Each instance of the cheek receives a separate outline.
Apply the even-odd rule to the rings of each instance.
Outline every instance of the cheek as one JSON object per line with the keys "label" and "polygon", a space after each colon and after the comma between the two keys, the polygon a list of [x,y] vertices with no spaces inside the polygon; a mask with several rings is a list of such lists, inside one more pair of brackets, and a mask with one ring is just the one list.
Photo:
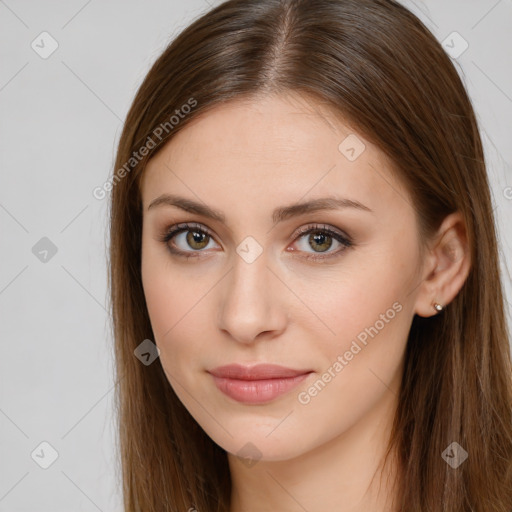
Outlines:
{"label": "cheek", "polygon": [[166,254],[162,255],[158,249],[150,248],[143,254],[141,270],[143,286],[147,308],[156,344],[160,350],[160,356],[163,367],[174,375],[182,374],[191,369],[192,365],[200,362],[199,354],[204,353],[204,346],[208,344],[205,334],[212,333],[211,322],[204,308],[208,305],[208,294],[218,280],[211,272],[198,278],[193,269],[173,264]]}
{"label": "cheek", "polygon": [[179,277],[169,271],[163,272],[155,266],[147,269],[144,279],[144,286],[147,306],[154,337],[154,341],[160,352],[160,362],[169,383],[180,400],[190,408],[189,394],[193,387],[189,380],[189,375],[197,373],[195,365],[200,363],[198,346],[199,331],[205,328],[194,322],[190,324],[189,320],[194,316],[193,304],[198,302],[193,298],[193,292],[189,292],[183,287]]}
{"label": "cheek", "polygon": [[381,392],[384,385],[392,381],[402,360],[410,326],[410,315],[395,286],[381,286],[374,281],[375,290],[371,287],[359,286],[354,282],[343,290],[331,295],[331,300],[318,307],[319,315],[326,319],[329,329],[322,329],[323,334],[314,336],[315,344],[311,348],[312,354],[317,354],[324,365],[319,372],[327,372],[324,379],[329,382],[328,386],[341,392],[346,406],[357,408],[358,404],[368,393],[368,397]]}
{"label": "cheek", "polygon": [[173,289],[171,276],[166,272],[162,266],[161,256],[152,248],[146,248],[143,243],[141,270],[143,288],[148,312],[155,337],[159,340],[173,324],[173,318],[168,315],[176,311],[175,306],[177,301]]}
{"label": "cheek", "polygon": [[398,395],[404,352],[410,327],[411,315],[403,299],[404,281],[386,266],[381,266],[378,272],[351,273],[349,278],[328,289],[325,298],[311,305],[326,322],[334,334],[322,328],[321,335],[310,336],[314,343],[310,348],[313,359],[320,362],[317,378],[299,390],[296,399],[303,421],[321,422],[325,427],[318,426],[318,436],[325,441],[348,429],[378,405]]}
{"label": "cheek", "polygon": [[[156,344],[163,353],[163,341],[172,336],[174,327],[185,314],[183,298],[186,292],[182,285],[176,272],[172,272],[168,260],[166,260],[164,252],[151,241],[143,242],[141,269],[142,281],[147,308]],[[162,352],[161,359],[165,357]]]}
{"label": "cheek", "polygon": [[161,340],[166,336],[170,335],[173,329],[186,314],[188,305],[192,300],[194,293],[194,279],[187,283],[178,267],[172,263],[163,243],[159,244],[149,239],[149,234],[145,239],[143,236],[141,267],[142,281],[146,303],[154,334],[157,340]]}
{"label": "cheek", "polygon": [[[412,278],[414,274],[416,254],[411,244],[395,240],[367,255],[363,251],[340,271],[333,272],[331,279],[323,281],[322,294],[317,287],[308,304],[323,322],[315,331],[310,324],[311,339],[316,341],[311,348],[312,352],[321,355],[324,366],[323,371],[331,371],[325,378],[330,382],[326,385],[336,393],[342,393],[347,406],[358,408],[358,399],[381,392],[396,376],[402,362],[412,318]],[[302,294],[315,289],[309,281],[302,279]]]}
{"label": "cheek", "polygon": [[[374,325],[380,333],[390,332],[389,325],[399,323],[407,314],[400,315],[399,311],[405,311],[407,305],[412,299],[409,295],[411,290],[412,258],[400,259],[398,247],[396,252],[383,250],[378,258],[374,253],[369,256],[361,255],[348,260],[346,264],[323,273],[319,272],[304,273],[294,279],[293,287],[309,311],[300,321],[303,327],[314,328],[316,333],[313,339],[322,340],[317,347],[323,345],[328,353],[330,347],[336,351],[348,349],[352,340],[361,334],[359,338],[363,343],[368,329],[375,333]],[[409,325],[406,317],[404,325]]]}

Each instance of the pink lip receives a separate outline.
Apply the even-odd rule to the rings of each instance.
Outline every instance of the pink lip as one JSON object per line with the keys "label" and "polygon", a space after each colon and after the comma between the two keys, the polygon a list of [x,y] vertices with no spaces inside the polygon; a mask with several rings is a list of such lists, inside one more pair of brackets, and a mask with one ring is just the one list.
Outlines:
{"label": "pink lip", "polygon": [[242,403],[255,404],[261,404],[272,400],[294,388],[310,374],[312,370],[296,370],[276,365],[262,364],[248,367],[236,364],[217,367],[210,372],[218,389],[228,396]]}

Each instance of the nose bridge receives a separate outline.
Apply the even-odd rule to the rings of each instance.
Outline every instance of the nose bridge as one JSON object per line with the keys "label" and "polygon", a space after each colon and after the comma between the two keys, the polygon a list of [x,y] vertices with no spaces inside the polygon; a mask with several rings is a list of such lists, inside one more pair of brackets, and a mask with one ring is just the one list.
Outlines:
{"label": "nose bridge", "polygon": [[[264,249],[263,240],[261,243],[252,236],[246,236],[235,248],[236,252],[233,256],[233,269],[231,279],[232,293],[245,300],[250,299],[250,295],[265,295],[265,287],[261,285],[268,280],[270,272],[267,267],[269,263],[269,251]],[[260,305],[264,305],[266,301],[258,301]]]}
{"label": "nose bridge", "polygon": [[278,296],[275,286],[275,278],[267,266],[269,264],[268,255],[255,240],[246,239],[239,244],[233,258],[233,268],[226,280],[220,311],[219,327],[229,332],[238,341],[247,343],[252,341],[262,332],[279,330],[283,327],[284,317],[284,312],[280,310]]}

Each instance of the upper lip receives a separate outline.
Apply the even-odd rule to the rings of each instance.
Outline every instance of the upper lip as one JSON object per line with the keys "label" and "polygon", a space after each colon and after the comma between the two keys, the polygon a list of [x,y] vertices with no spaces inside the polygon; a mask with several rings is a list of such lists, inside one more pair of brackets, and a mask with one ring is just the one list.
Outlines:
{"label": "upper lip", "polygon": [[309,370],[298,370],[272,364],[259,364],[251,366],[246,366],[239,364],[230,364],[228,365],[220,366],[208,372],[217,377],[228,378],[243,380],[258,380],[278,378],[290,378],[312,372]]}

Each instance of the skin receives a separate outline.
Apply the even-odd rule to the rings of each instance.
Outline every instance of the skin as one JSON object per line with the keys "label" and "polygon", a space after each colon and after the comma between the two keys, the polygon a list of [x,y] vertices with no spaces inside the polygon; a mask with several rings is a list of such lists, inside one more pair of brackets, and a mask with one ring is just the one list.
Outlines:
{"label": "skin", "polygon": [[[397,402],[407,337],[414,314],[429,316],[436,314],[431,301],[447,305],[461,288],[469,268],[465,231],[458,213],[447,217],[425,251],[421,251],[416,215],[408,192],[391,171],[392,164],[380,150],[358,133],[366,149],[352,162],[337,147],[352,131],[345,123],[303,96],[292,94],[231,101],[198,118],[176,135],[148,164],[140,186],[143,204],[142,275],[148,310],[163,368],[176,394],[211,439],[227,451],[233,485],[231,512],[280,511],[389,511],[393,465],[380,468]],[[297,388],[267,404],[247,406],[219,392],[207,370],[233,362],[249,365],[264,362],[313,371]],[[272,212],[274,208],[326,196],[345,197],[363,204],[372,211],[353,208],[309,212],[273,225]],[[151,202],[165,192],[198,201],[224,213],[225,223],[167,205],[147,209]],[[297,236],[297,229],[319,224],[349,235],[354,245],[345,247],[331,237],[317,243],[306,235]],[[198,223],[213,235],[188,244],[185,231],[166,243],[159,239],[173,226],[182,222]],[[395,303],[395,315],[348,361],[345,355],[358,335],[381,319]],[[235,250],[250,235],[264,250],[256,260],[249,264]],[[300,403],[298,396],[306,393],[330,367],[332,379],[307,403]],[[177,248],[200,256],[187,259],[169,253],[168,244]],[[340,355],[347,364],[338,373],[331,368]],[[310,255],[331,256],[317,261],[306,259]]]}

